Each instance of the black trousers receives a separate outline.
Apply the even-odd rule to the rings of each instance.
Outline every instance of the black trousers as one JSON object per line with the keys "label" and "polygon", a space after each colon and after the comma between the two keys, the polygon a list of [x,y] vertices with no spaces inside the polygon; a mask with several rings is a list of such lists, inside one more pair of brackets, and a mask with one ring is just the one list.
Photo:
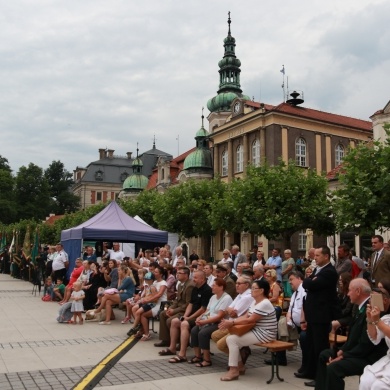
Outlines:
{"label": "black trousers", "polygon": [[362,374],[365,366],[370,364],[365,358],[346,358],[327,365],[329,358],[334,356],[334,351],[331,349],[323,350],[320,355],[317,368],[316,383],[315,390],[344,390],[345,384],[343,378],[347,376],[353,376]]}
{"label": "black trousers", "polygon": [[329,348],[329,338],[330,324],[326,323],[325,324],[321,323],[308,323],[306,332],[307,352],[307,364],[305,368],[305,373],[310,379],[315,379],[316,375],[316,372],[320,354],[325,349]]}

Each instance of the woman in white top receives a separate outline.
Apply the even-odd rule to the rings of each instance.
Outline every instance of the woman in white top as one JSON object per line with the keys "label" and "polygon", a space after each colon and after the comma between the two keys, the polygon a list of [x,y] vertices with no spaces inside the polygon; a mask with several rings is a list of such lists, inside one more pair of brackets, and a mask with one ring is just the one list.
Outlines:
{"label": "woman in white top", "polygon": [[[212,289],[213,295],[210,300],[205,313],[196,319],[196,326],[191,329],[191,344],[194,350],[195,356],[188,362],[192,363],[196,363],[196,367],[207,367],[212,365],[210,351],[210,346],[211,334],[218,329],[218,325],[219,323],[225,315],[225,311],[233,301],[230,295],[225,292],[226,286],[225,280],[220,278],[216,278],[213,283]],[[202,358],[201,351],[203,351],[203,360]]]}
{"label": "woman in white top", "polygon": [[164,279],[165,271],[162,267],[157,266],[154,271],[155,280],[153,284],[157,292],[149,298],[148,296],[148,301],[152,302],[156,302],[154,307],[150,310],[145,312],[141,315],[141,322],[144,333],[140,341],[147,341],[151,339],[151,335],[149,331],[149,318],[154,317],[157,315],[160,309],[161,303],[167,301],[167,284]]}
{"label": "woman in white top", "polygon": [[263,343],[272,341],[276,339],[277,331],[277,321],[274,307],[268,298],[270,287],[268,281],[261,279],[253,282],[251,289],[254,301],[245,315],[233,320],[223,320],[219,329],[228,329],[235,325],[253,324],[253,328],[242,336],[234,335],[229,335],[226,340],[229,350],[229,371],[225,376],[221,377],[221,381],[228,381],[237,380],[240,374],[245,374],[245,367],[241,360],[240,353],[240,348],[248,346],[257,343]]}
{"label": "woman in white top", "polygon": [[[359,390],[384,390],[390,388],[390,314],[385,315],[380,318],[380,311],[377,306],[371,307],[371,305],[367,305],[367,332],[369,337],[373,344],[378,345],[384,337],[388,348],[388,350],[386,355],[372,365],[366,366],[360,380]],[[378,283],[378,287],[382,293],[385,310],[389,308],[390,304],[390,291],[387,290],[382,283]]]}

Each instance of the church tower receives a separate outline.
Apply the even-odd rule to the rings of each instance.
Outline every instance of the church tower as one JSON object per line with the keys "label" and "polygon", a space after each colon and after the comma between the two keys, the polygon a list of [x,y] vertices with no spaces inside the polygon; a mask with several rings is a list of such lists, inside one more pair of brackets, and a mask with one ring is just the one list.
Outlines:
{"label": "church tower", "polygon": [[231,107],[232,103],[236,98],[240,98],[244,100],[251,100],[248,96],[242,94],[241,85],[240,86],[241,61],[235,56],[235,48],[236,46],[235,39],[231,34],[231,22],[230,13],[229,11],[228,22],[228,35],[224,40],[224,56],[218,63],[219,69],[219,88],[217,92],[217,96],[214,97],[207,102],[207,107],[211,113],[208,117],[210,134],[215,128],[225,123],[227,118],[231,115]]}

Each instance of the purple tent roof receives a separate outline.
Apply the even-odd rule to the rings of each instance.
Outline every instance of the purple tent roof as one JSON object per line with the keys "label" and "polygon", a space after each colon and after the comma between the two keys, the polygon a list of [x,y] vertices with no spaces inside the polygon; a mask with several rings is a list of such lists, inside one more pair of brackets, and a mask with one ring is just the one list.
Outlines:
{"label": "purple tent roof", "polygon": [[61,231],[61,242],[76,239],[93,240],[101,240],[125,242],[135,242],[139,241],[146,242],[164,243],[168,241],[168,233],[154,228],[144,224],[136,220],[125,213],[114,200],[104,209],[99,213],[87,221],[73,228]]}

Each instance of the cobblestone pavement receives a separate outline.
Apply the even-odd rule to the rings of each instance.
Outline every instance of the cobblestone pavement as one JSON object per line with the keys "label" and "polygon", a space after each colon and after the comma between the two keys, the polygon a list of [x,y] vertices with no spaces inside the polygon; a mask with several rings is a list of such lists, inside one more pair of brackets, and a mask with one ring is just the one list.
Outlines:
{"label": "cobblestone pavement", "polygon": [[[96,323],[87,323],[82,326],[59,324],[55,321],[60,306],[54,303],[41,301],[39,294],[32,294],[32,285],[27,282],[13,279],[7,275],[0,274],[0,390],[29,390],[70,389],[110,352],[125,340],[128,327],[120,324],[120,319],[124,318],[124,313],[115,308],[117,319],[109,326],[100,326]],[[217,390],[226,388],[226,384],[220,382],[218,373],[225,372],[227,365],[227,357],[218,351],[212,342],[213,366],[201,369],[187,363],[170,364],[167,357],[160,357],[153,344],[158,338],[154,334],[154,341],[137,343],[104,377],[96,387],[106,390],[141,389],[178,389]],[[300,389],[305,388],[302,380],[296,379],[292,374],[300,365],[300,350],[288,352],[289,367],[281,367],[281,376],[285,378],[285,382],[279,382],[276,378],[270,386],[264,382],[270,377],[270,368],[264,365],[264,359],[270,356],[263,353],[262,349],[255,347],[247,363],[248,373],[236,383],[235,388],[262,389],[271,386],[274,390],[295,388]],[[357,380],[347,382],[346,390],[357,389]],[[190,347],[187,352],[189,357],[193,355]]]}
{"label": "cobblestone pavement", "polygon": [[[143,360],[143,361],[127,363],[119,363],[114,366],[99,383],[97,387],[106,386],[127,384],[171,378],[195,375],[200,374],[200,370],[191,365],[186,363],[178,364],[171,364],[166,360]],[[50,370],[30,371],[25,371],[14,373],[0,374],[0,390],[23,389],[70,389],[94,366],[84,366],[86,367],[67,368]],[[220,353],[213,355],[213,366],[201,369],[203,373],[222,372],[226,370],[227,360],[226,356]],[[256,368],[264,366],[264,355],[262,350],[257,350],[252,353],[247,365],[248,369],[252,368]],[[299,350],[289,354],[289,361],[299,361]]]}

